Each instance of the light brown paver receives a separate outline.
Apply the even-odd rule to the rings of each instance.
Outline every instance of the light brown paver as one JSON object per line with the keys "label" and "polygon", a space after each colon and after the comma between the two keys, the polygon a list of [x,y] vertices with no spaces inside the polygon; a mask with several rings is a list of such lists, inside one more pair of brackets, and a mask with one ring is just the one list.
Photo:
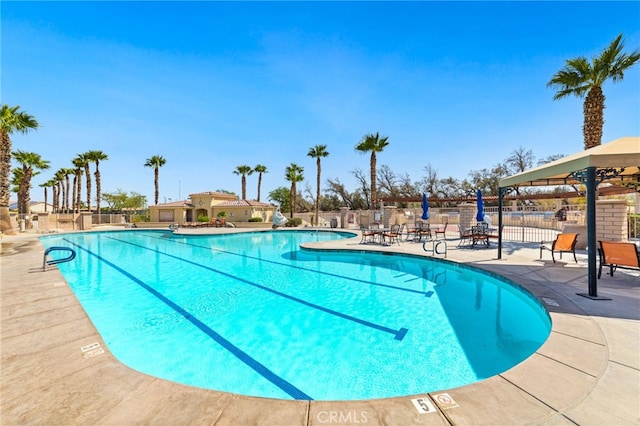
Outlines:
{"label": "light brown paver", "polygon": [[[614,277],[604,276],[599,282],[599,295],[611,297],[611,301],[594,301],[575,294],[586,291],[586,256],[582,252],[578,266],[568,259],[554,264],[548,259],[539,260],[536,245],[508,244],[503,251],[503,259],[497,260],[497,249],[464,249],[456,247],[457,240],[448,241],[448,259],[467,263],[507,277],[526,288],[542,300],[551,300],[559,306],[546,305],[553,322],[552,332],[546,343],[530,358],[502,374],[467,386],[421,395],[366,401],[289,401],[250,397],[180,385],[132,370],[113,357],[56,267],[42,272],[43,249],[36,235],[3,236],[0,256],[1,291],[0,295],[1,351],[0,425],[123,425],[138,424],[163,425],[357,425],[640,425],[640,273],[617,271]],[[391,247],[359,245],[360,235],[353,239],[335,242],[308,244],[316,248],[390,251],[426,256],[421,244],[407,242]],[[434,412],[420,414],[411,400],[422,397],[436,408]],[[105,352],[89,357],[80,349],[97,342]],[[221,227],[208,232],[235,232]]]}

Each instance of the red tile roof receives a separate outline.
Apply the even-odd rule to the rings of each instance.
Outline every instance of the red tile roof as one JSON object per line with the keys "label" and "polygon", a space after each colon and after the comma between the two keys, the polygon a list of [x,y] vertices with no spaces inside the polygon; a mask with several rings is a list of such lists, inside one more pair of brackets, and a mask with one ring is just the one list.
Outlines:
{"label": "red tile roof", "polygon": [[230,207],[275,207],[274,205],[267,203],[261,202],[254,200],[236,200],[232,201],[225,201],[217,204],[213,207],[219,207],[223,206]]}

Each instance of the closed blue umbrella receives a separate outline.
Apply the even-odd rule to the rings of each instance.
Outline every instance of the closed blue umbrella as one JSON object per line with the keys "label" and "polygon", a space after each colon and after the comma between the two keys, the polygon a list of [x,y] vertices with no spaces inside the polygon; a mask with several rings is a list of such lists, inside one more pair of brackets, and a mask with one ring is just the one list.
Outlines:
{"label": "closed blue umbrella", "polygon": [[428,208],[429,209],[428,201],[426,193],[423,193],[422,200],[422,208],[423,210],[421,218],[424,220],[428,220],[429,218]]}
{"label": "closed blue umbrella", "polygon": [[482,197],[482,192],[479,188],[477,191],[477,210],[476,219],[478,222],[482,222],[485,220],[484,213],[484,203]]}

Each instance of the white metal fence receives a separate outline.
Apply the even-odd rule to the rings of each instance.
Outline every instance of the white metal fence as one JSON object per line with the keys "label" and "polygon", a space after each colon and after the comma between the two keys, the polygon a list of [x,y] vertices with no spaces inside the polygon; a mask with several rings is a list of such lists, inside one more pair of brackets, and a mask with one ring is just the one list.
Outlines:
{"label": "white metal fence", "polygon": [[[567,225],[586,225],[585,205],[566,205],[566,217],[558,218],[555,211],[544,210],[537,206],[519,206],[515,209],[510,206],[503,207],[503,241],[535,242],[553,240],[558,233]],[[367,226],[372,223],[385,221],[384,212],[379,210],[351,210],[347,213],[345,227],[341,222],[341,212],[319,212],[319,227],[333,227],[351,229],[358,229],[361,223]],[[447,235],[452,237],[458,234],[458,225],[460,221],[460,213],[458,208],[429,208],[429,221],[432,226],[447,223]],[[421,219],[422,208],[397,208],[393,218],[388,218],[390,223],[411,223]],[[484,214],[495,227],[498,223],[498,207],[487,207]],[[307,212],[294,215],[301,218],[304,226],[312,226],[314,214]]]}

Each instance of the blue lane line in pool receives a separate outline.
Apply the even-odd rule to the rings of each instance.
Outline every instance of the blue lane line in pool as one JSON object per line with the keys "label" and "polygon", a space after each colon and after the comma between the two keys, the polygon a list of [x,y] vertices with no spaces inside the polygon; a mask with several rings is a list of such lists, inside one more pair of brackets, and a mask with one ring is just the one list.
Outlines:
{"label": "blue lane line in pool", "polygon": [[[182,241],[178,241],[171,239],[169,241],[193,247],[201,248],[210,251],[214,250],[214,251],[231,255],[243,257],[249,259],[257,260],[262,262],[269,263],[289,268],[294,268],[299,270],[312,272],[339,278],[350,281],[363,283],[369,285],[387,288],[402,291],[424,295],[426,297],[430,297],[433,295],[433,291],[422,291],[373,282],[354,278],[328,272],[320,272],[316,270],[269,260],[243,254],[236,253],[207,246],[203,246]],[[142,235],[145,237],[158,239],[162,238],[151,235]],[[166,242],[166,237],[161,239]],[[418,277],[417,279],[422,279]]]}
{"label": "blue lane line in pool", "polygon": [[105,237],[119,242],[131,245],[160,254],[169,257],[173,258],[182,262],[188,263],[233,279],[261,289],[304,305],[360,324],[372,328],[394,335],[394,339],[398,340],[402,340],[408,331],[405,327],[397,330],[365,320],[342,313],[298,298],[278,291],[254,282],[241,278],[202,264],[181,258],[177,256],[162,252],[136,243],[125,241],[112,237]]}
{"label": "blue lane line in pool", "polygon": [[248,366],[296,400],[311,400],[314,399],[290,383],[273,372],[268,368],[216,332],[180,306],[141,280],[99,255],[65,238],[64,240],[93,256],[116,270],[152,294],[181,315]]}

